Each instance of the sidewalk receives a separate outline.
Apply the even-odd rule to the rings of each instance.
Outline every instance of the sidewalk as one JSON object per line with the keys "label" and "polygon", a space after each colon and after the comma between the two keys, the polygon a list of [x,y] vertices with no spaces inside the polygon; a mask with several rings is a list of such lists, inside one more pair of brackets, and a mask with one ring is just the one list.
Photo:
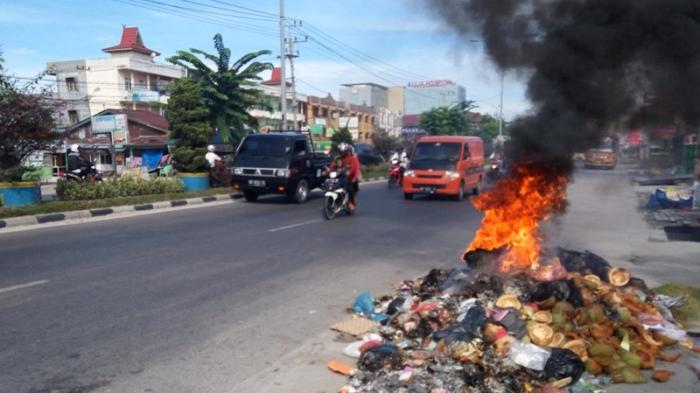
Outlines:
{"label": "sidewalk", "polygon": [[[565,216],[547,224],[549,244],[575,249],[587,249],[604,257],[614,265],[628,268],[633,274],[645,280],[650,287],[671,281],[694,285],[699,281],[698,262],[700,258],[700,243],[668,242],[659,235],[658,230],[650,228],[637,208],[636,196],[626,172],[606,172],[582,171],[577,173],[569,189],[569,207]],[[336,392],[345,382],[345,378],[329,371],[326,366],[328,361],[335,360],[354,365],[355,360],[342,355],[342,350],[348,344],[338,340],[335,333],[325,330],[314,339],[306,342],[237,387],[235,391],[278,392]],[[608,393],[635,393],[669,391],[700,393],[697,378],[689,369],[690,356],[686,355],[677,364],[664,363],[662,367],[676,372],[669,382],[663,385],[651,381],[643,385],[612,385],[605,388]],[[348,307],[352,299],[348,298]]]}

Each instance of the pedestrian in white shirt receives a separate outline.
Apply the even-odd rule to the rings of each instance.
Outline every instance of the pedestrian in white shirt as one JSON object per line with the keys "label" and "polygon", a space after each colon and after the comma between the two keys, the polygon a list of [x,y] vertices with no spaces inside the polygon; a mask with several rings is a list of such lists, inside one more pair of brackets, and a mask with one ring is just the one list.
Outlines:
{"label": "pedestrian in white shirt", "polygon": [[215,146],[210,144],[207,148],[208,152],[206,153],[205,157],[209,164],[211,168],[215,167],[217,161],[222,161],[221,157],[214,152],[215,150]]}

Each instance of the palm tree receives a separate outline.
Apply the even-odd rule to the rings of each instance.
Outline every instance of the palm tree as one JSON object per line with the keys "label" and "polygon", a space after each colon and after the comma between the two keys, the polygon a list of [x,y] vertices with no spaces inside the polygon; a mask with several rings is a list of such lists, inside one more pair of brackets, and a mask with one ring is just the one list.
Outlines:
{"label": "palm tree", "polygon": [[[233,137],[241,137],[245,132],[245,125],[253,126],[257,125],[257,120],[248,113],[249,108],[262,105],[262,93],[254,88],[262,78],[258,75],[262,72],[273,68],[272,63],[255,61],[258,57],[272,54],[267,50],[248,53],[230,65],[231,50],[224,46],[221,34],[217,33],[213,39],[217,54],[216,56],[194,48],[189,51],[178,51],[175,56],[170,57],[166,60],[187,69],[189,77],[200,82],[203,89],[205,101],[210,109],[212,127],[220,131],[225,143],[229,143]],[[214,64],[216,68],[212,68],[201,59],[197,55]]]}

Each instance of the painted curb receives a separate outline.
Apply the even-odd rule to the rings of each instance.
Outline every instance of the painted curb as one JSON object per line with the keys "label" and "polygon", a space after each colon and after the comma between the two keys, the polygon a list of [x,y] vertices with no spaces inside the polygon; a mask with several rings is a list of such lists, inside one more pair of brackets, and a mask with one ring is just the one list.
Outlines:
{"label": "painted curb", "polygon": [[31,226],[68,220],[81,219],[88,219],[94,217],[103,217],[118,213],[144,211],[158,209],[167,209],[176,207],[200,205],[211,202],[233,200],[242,198],[242,194],[236,193],[220,194],[204,197],[157,202],[149,204],[132,205],[128,205],[105,208],[71,211],[31,216],[24,216],[0,219],[0,229],[5,228],[23,226]]}

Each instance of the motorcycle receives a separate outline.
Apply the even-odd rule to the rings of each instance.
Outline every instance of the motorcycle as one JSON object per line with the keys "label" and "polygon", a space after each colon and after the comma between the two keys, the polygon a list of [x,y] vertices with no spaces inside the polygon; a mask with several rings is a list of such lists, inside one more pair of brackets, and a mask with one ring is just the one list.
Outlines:
{"label": "motorcycle", "polygon": [[90,164],[89,168],[85,167],[81,168],[79,173],[75,173],[74,171],[68,171],[64,173],[64,179],[68,180],[80,182],[102,182],[103,180],[102,176],[98,173],[94,164]]}
{"label": "motorcycle", "polygon": [[487,174],[490,179],[495,180],[493,179],[498,179],[501,175],[502,163],[503,165],[502,160],[498,159],[492,159],[490,162],[488,174]]}
{"label": "motorcycle", "polygon": [[389,169],[388,184],[388,188],[392,188],[395,186],[400,187],[402,184],[402,166],[398,160],[392,160],[391,165]]}
{"label": "motorcycle", "polygon": [[331,171],[328,178],[324,182],[323,188],[325,191],[324,198],[325,196],[324,207],[324,215],[327,220],[332,220],[335,216],[344,210],[349,216],[353,213],[348,207],[350,197],[341,180],[345,173],[344,171]]}

